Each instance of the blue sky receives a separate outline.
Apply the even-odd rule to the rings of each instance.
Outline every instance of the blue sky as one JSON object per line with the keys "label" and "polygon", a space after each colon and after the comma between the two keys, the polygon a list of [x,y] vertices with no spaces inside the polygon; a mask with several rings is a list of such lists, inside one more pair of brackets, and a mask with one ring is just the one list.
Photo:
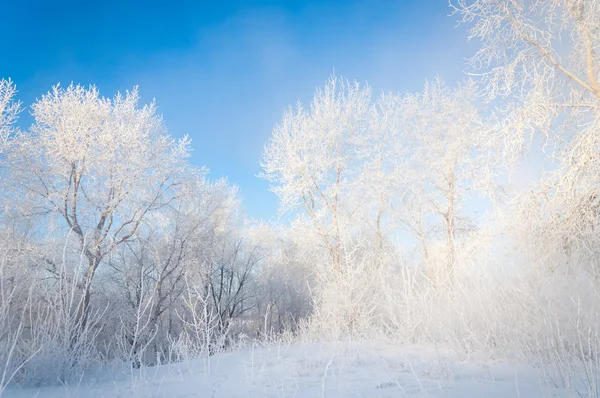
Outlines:
{"label": "blue sky", "polygon": [[[277,214],[277,197],[268,191],[268,183],[255,177],[260,170],[259,161],[262,148],[286,107],[300,100],[309,102],[316,87],[322,85],[333,72],[347,78],[369,83],[376,93],[385,90],[405,92],[421,90],[425,80],[440,76],[451,85],[464,77],[465,58],[473,54],[477,43],[468,43],[465,27],[457,25],[446,0],[246,1],[60,1],[5,1],[0,29],[3,50],[0,59],[0,77],[11,77],[19,88],[19,98],[27,106],[57,83],[96,84],[105,97],[138,85],[145,102],[155,98],[170,133],[177,138],[187,133],[193,140],[193,164],[208,166],[213,177],[225,176],[239,187],[248,215],[254,218],[270,219]],[[31,118],[25,114],[21,122],[24,128],[31,122]]]}

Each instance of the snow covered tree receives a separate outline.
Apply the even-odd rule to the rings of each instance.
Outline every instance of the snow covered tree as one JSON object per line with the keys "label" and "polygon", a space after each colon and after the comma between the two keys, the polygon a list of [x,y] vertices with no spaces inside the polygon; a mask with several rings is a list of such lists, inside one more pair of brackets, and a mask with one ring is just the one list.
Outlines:
{"label": "snow covered tree", "polygon": [[[471,24],[470,37],[481,40],[482,48],[470,59],[473,73],[480,75],[484,83],[484,91],[488,99],[507,98],[505,126],[497,137],[504,143],[509,158],[513,158],[525,146],[527,135],[535,137],[530,142],[536,143],[548,156],[542,169],[546,169],[542,181],[529,198],[521,201],[522,215],[533,217],[532,222],[538,225],[537,237],[547,237],[561,231],[563,243],[553,242],[570,251],[595,235],[598,226],[600,205],[600,82],[600,57],[598,50],[600,39],[600,0],[530,0],[519,2],[507,0],[459,0],[455,7],[463,22]],[[545,220],[542,227],[537,221],[542,214]],[[589,241],[585,246],[591,248],[596,245]]]}
{"label": "snow covered tree", "polygon": [[14,97],[16,93],[16,87],[11,80],[0,79],[0,154],[10,134],[13,130],[13,126],[17,119],[18,115],[21,110],[21,106],[20,102],[15,102]]}
{"label": "snow covered tree", "polygon": [[274,131],[263,155],[264,177],[277,184],[271,188],[280,196],[283,210],[294,209],[298,204],[303,207],[330,255],[334,269],[340,270],[345,245],[357,246],[351,240],[361,241],[361,251],[351,250],[354,254],[377,251],[370,262],[380,265],[385,256],[395,259],[392,238],[405,225],[421,245],[424,261],[429,264],[429,245],[443,237],[446,249],[446,274],[451,276],[456,264],[457,236],[472,226],[465,211],[466,202],[473,196],[491,194],[495,186],[491,155],[494,146],[487,141],[490,130],[479,111],[473,82],[467,82],[452,91],[440,81],[427,85],[422,93],[414,95],[382,94],[378,100],[372,102],[370,89],[344,83],[332,78],[323,90],[318,90],[309,111],[299,106],[296,112],[288,111]]}
{"label": "snow covered tree", "polygon": [[[128,315],[119,320],[129,351],[136,362],[153,363],[159,354],[167,353],[170,339],[176,339],[181,329],[178,312],[181,308],[181,297],[189,288],[200,291],[206,290],[215,255],[223,240],[223,236],[237,230],[238,226],[231,222],[232,214],[237,210],[236,189],[223,180],[211,182],[206,179],[206,171],[201,169],[179,186],[177,198],[164,208],[148,217],[135,240],[130,242],[108,261],[114,272],[106,277],[115,288],[118,299],[127,309]],[[116,309],[120,304],[114,303]]]}
{"label": "snow covered tree", "polygon": [[391,242],[390,235],[399,229],[397,221],[393,216],[393,210],[399,206],[404,193],[398,177],[402,176],[410,144],[402,127],[403,118],[402,109],[403,98],[396,94],[386,93],[380,96],[378,100],[374,101],[368,114],[368,133],[357,149],[357,157],[360,162],[359,172],[355,177],[353,192],[353,219],[356,225],[361,222],[363,230],[370,238],[374,238],[373,247],[367,250],[374,251],[375,262],[380,265],[389,253]]}
{"label": "snow covered tree", "polygon": [[471,25],[470,38],[481,39],[482,47],[470,60],[472,74],[480,77],[484,84],[484,93],[489,101],[498,97],[511,99],[506,110],[506,128],[503,132],[507,148],[517,152],[525,142],[525,133],[542,132],[552,156],[560,152],[577,156],[578,148],[584,140],[593,142],[594,133],[598,131],[596,122],[600,106],[600,85],[597,78],[600,73],[600,57],[596,48],[600,40],[600,0],[529,0],[521,2],[506,0],[459,0],[454,10],[461,15],[461,21]]}
{"label": "snow covered tree", "polygon": [[17,134],[8,147],[5,161],[10,174],[5,183],[7,187],[21,194],[14,197],[13,210],[22,210],[27,215],[47,216],[53,218],[77,236],[80,250],[87,260],[84,269],[77,271],[81,296],[76,315],[78,327],[84,327],[88,318],[91,288],[95,273],[105,258],[122,244],[131,240],[149,215],[171,202],[175,197],[175,188],[180,184],[187,166],[188,138],[177,141],[168,136],[154,104],[139,107],[139,94],[137,88],[123,95],[117,94],[112,100],[101,97],[96,88],[71,85],[65,89],[57,85],[32,106],[32,113],[35,120],[30,132]]}
{"label": "snow covered tree", "polygon": [[441,237],[444,242],[446,257],[444,274],[451,279],[456,266],[458,241],[475,226],[474,214],[467,211],[470,201],[478,197],[496,193],[497,189],[491,157],[493,149],[486,140],[490,130],[476,105],[475,86],[471,80],[452,90],[438,80],[431,84],[427,83],[422,93],[406,95],[400,105],[402,137],[409,149],[403,157],[406,165],[398,170],[398,189],[403,198],[395,213],[421,244],[424,262],[431,261],[430,244]]}
{"label": "snow covered tree", "polygon": [[290,211],[302,206],[312,221],[329,255],[333,268],[338,271],[342,270],[343,223],[348,221],[349,210],[347,201],[352,182],[350,176],[357,172],[357,161],[358,151],[368,137],[371,90],[367,87],[362,89],[357,83],[353,84],[332,77],[323,89],[318,89],[309,110],[305,109],[299,104],[295,112],[290,109],[284,115],[282,120],[275,128],[271,138],[265,147],[261,164],[264,170],[262,177],[274,183],[271,188],[281,199],[281,212]]}

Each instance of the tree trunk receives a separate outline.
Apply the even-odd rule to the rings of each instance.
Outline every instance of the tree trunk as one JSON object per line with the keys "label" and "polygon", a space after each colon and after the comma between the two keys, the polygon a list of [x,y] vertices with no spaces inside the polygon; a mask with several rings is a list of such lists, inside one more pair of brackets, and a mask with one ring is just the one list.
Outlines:
{"label": "tree trunk", "polygon": [[97,255],[92,255],[88,257],[88,266],[80,284],[79,285],[82,291],[80,301],[78,305],[75,317],[75,330],[72,338],[74,344],[77,340],[86,329],[88,324],[90,307],[91,287],[91,283],[96,270],[101,260],[101,256]]}
{"label": "tree trunk", "polygon": [[446,216],[447,232],[448,246],[447,269],[447,274],[449,281],[453,281],[456,256],[456,251],[454,235],[455,229],[455,206],[454,183],[454,178],[452,177],[449,183],[449,197],[448,210]]}

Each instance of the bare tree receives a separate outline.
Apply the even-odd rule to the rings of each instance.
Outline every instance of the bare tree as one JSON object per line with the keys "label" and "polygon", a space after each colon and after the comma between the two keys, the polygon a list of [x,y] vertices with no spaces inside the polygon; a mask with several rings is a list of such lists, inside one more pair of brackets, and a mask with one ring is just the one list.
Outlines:
{"label": "bare tree", "polygon": [[281,197],[283,210],[303,205],[332,259],[334,268],[339,271],[344,246],[357,239],[366,242],[360,235],[372,235],[376,242],[375,263],[381,263],[384,254],[394,250],[389,238],[399,231],[398,219],[410,230],[421,244],[425,260],[429,257],[428,245],[441,234],[445,238],[447,251],[446,266],[447,275],[452,275],[456,263],[457,235],[470,227],[464,208],[466,202],[476,191],[490,193],[494,183],[490,151],[493,147],[486,140],[490,130],[480,115],[475,98],[475,85],[470,81],[452,91],[440,81],[426,85],[424,93],[404,96],[384,93],[377,101],[371,101],[370,89],[338,82],[333,77],[323,90],[318,90],[309,112],[300,107],[296,113],[286,112],[281,124],[277,126],[263,156],[264,177],[277,184],[271,188]]}
{"label": "bare tree", "polygon": [[262,177],[275,184],[270,188],[281,198],[281,211],[285,212],[302,206],[314,224],[330,257],[332,267],[338,271],[342,270],[342,246],[344,223],[348,219],[347,196],[349,188],[349,176],[356,172],[357,149],[366,138],[369,125],[368,115],[370,110],[370,89],[332,77],[323,89],[318,89],[310,108],[306,110],[299,104],[296,111],[288,110],[274,130],[271,139],[265,147],[261,164],[264,170]]}
{"label": "bare tree", "polygon": [[472,72],[481,76],[488,99],[509,98],[504,126],[496,137],[504,143],[509,158],[514,159],[526,142],[527,133],[539,137],[529,142],[537,143],[549,155],[541,169],[546,170],[541,181],[529,197],[519,201],[523,216],[544,217],[542,225],[532,219],[532,224],[538,224],[537,236],[555,235],[558,230],[563,237],[555,244],[566,248],[580,246],[594,247],[592,241],[584,242],[593,236],[599,222],[600,196],[600,163],[597,149],[600,145],[600,56],[597,51],[600,40],[600,0],[532,0],[517,2],[505,0],[483,1],[461,1],[457,2],[455,9],[462,21],[471,25],[470,37],[481,40],[483,46],[471,59]]}
{"label": "bare tree", "polygon": [[131,240],[148,215],[170,203],[175,197],[174,187],[180,185],[188,154],[188,139],[175,141],[166,134],[160,117],[156,115],[154,103],[140,108],[137,88],[123,95],[117,94],[112,100],[101,97],[97,89],[71,85],[65,89],[57,86],[32,106],[35,121],[29,133],[20,133],[11,142],[6,155],[10,176],[6,183],[10,188],[22,194],[13,207],[24,209],[26,214],[56,217],[78,237],[80,248],[87,260],[87,265],[79,274],[78,285],[82,294],[76,317],[81,326],[85,325],[88,315],[92,280],[104,258],[122,244]]}
{"label": "bare tree", "polygon": [[218,316],[218,330],[222,335],[228,332],[232,322],[253,309],[255,302],[256,287],[251,285],[255,282],[257,264],[262,260],[259,248],[248,243],[242,238],[234,238],[225,242],[210,268],[210,273],[207,281],[212,307]]}
{"label": "bare tree", "polygon": [[596,0],[528,0],[521,2],[506,0],[459,0],[454,8],[461,17],[462,22],[471,24],[470,37],[482,40],[482,48],[470,59],[470,65],[485,79],[488,98],[513,95],[525,102],[534,101],[548,113],[555,107],[597,108],[596,102],[600,97],[600,86],[598,82],[599,57],[596,48],[600,40],[600,3]]}
{"label": "bare tree", "polygon": [[357,158],[361,161],[360,172],[356,177],[356,182],[353,191],[353,212],[352,219],[357,223],[363,224],[367,234],[374,234],[375,242],[375,257],[378,264],[382,263],[383,258],[390,249],[390,236],[399,229],[398,224],[393,217],[393,209],[400,205],[403,197],[405,187],[401,186],[399,177],[403,175],[410,143],[406,136],[402,126],[403,117],[402,98],[398,95],[390,93],[384,93],[371,106],[368,117],[369,126],[368,133],[358,150]]}
{"label": "bare tree", "polygon": [[[207,258],[212,258],[212,254],[224,231],[231,233],[230,229],[238,227],[231,224],[229,218],[237,205],[235,188],[228,185],[227,181],[208,182],[205,177],[205,172],[202,170],[178,187],[178,198],[147,219],[143,228],[139,231],[135,240],[127,243],[125,248],[109,264],[114,270],[112,278],[131,310],[139,312],[141,308],[146,308],[142,313],[147,321],[147,328],[141,331],[154,340],[154,344],[155,352],[150,352],[145,355],[149,360],[155,360],[161,345],[167,344],[169,340],[177,338],[178,329],[173,323],[177,321],[175,312],[181,304],[179,298],[187,288],[202,289],[208,274]],[[129,340],[140,345],[144,344],[141,338],[134,338],[130,335]],[[133,326],[129,324],[128,330],[132,330]]]}
{"label": "bare tree", "polygon": [[475,85],[470,81],[452,90],[438,80],[432,84],[426,84],[424,91],[419,94],[406,96],[401,104],[403,139],[409,142],[409,150],[405,156],[405,167],[399,170],[398,180],[403,194],[403,199],[396,214],[415,236],[422,246],[424,259],[428,261],[431,255],[429,245],[440,237],[445,241],[445,276],[452,278],[456,266],[457,246],[461,236],[474,227],[474,214],[467,211],[467,207],[475,198],[498,192],[491,158],[492,149],[486,140],[490,130],[475,103]]}
{"label": "bare tree", "polygon": [[313,268],[320,254],[309,257],[306,252],[317,253],[314,241],[309,244],[295,241],[298,228],[263,224],[255,227],[251,230],[251,239],[262,247],[265,256],[258,271],[258,293],[255,297],[259,336],[269,336],[273,333],[296,332],[300,329],[301,322],[307,318],[311,312],[312,306],[311,287],[314,287],[314,275]]}
{"label": "bare tree", "polygon": [[10,80],[0,79],[0,154],[10,134],[13,130],[13,126],[16,121],[21,110],[22,110],[20,102],[15,102],[14,97],[16,93],[16,85]]}

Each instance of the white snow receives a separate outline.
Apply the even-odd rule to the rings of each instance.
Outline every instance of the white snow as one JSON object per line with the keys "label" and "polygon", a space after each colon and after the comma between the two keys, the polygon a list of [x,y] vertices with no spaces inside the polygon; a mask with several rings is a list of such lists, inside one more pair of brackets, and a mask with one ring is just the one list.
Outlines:
{"label": "white snow", "polygon": [[170,365],[136,370],[130,373],[83,379],[76,385],[23,389],[16,387],[9,388],[2,396],[6,398],[105,397],[305,397],[476,397],[556,397],[569,396],[566,390],[560,389],[543,382],[534,367],[470,356],[461,358],[451,351],[440,351],[433,347],[405,346],[396,343],[368,341],[360,342],[279,345],[253,349]]}

